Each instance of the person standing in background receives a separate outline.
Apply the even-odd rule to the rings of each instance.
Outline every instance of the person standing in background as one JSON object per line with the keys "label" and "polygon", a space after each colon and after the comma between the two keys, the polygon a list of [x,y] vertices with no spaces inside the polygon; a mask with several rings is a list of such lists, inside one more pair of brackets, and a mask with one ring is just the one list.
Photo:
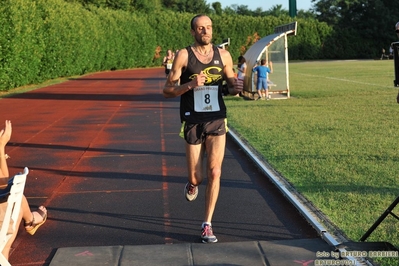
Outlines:
{"label": "person standing in background", "polygon": [[242,87],[244,82],[245,76],[245,75],[247,67],[246,61],[245,57],[241,55],[241,56],[238,57],[238,73],[237,77],[238,81],[236,82],[243,84],[241,85]]}
{"label": "person standing in background", "polygon": [[[264,59],[261,60],[261,65],[255,65],[253,68],[253,72],[257,72],[257,89],[259,97],[258,99],[269,99],[268,86],[268,73],[273,73],[273,68],[271,60],[270,63],[270,68],[266,65],[267,61]],[[265,95],[263,96],[262,92],[263,88],[265,91]]]}
{"label": "person standing in background", "polygon": [[168,76],[172,67],[173,62],[174,58],[174,56],[171,50],[169,50],[171,49],[167,50],[167,55],[163,58],[163,62],[162,64],[165,68],[165,72],[166,76]]}

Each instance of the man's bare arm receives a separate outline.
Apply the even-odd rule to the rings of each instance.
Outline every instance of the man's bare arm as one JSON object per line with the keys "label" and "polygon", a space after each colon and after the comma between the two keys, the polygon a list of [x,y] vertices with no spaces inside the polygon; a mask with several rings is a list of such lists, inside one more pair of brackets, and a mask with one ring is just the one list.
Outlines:
{"label": "man's bare arm", "polygon": [[168,76],[163,90],[163,94],[165,98],[172,98],[177,97],[198,86],[203,86],[205,82],[206,78],[205,74],[201,72],[191,81],[184,84],[177,85],[183,70],[187,66],[188,58],[188,53],[186,49],[179,51],[175,59],[171,70]]}
{"label": "man's bare arm", "polygon": [[221,55],[224,66],[223,73],[224,71],[224,77],[227,84],[229,93],[233,95],[235,95],[241,92],[243,88],[242,85],[238,84],[236,79],[234,75],[232,58],[229,52],[223,49],[219,49],[219,51]]}

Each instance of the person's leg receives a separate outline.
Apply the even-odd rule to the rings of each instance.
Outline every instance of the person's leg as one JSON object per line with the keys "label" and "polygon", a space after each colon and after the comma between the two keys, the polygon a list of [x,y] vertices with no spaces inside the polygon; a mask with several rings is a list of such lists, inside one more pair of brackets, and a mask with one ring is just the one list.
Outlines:
{"label": "person's leg", "polygon": [[[37,211],[31,212],[30,207],[27,200],[25,196],[23,196],[21,203],[20,215],[17,221],[13,221],[18,225],[21,223],[22,219],[26,222],[25,223],[29,222],[33,220],[33,217],[35,220],[35,224],[43,222],[43,218]],[[13,233],[12,237],[10,238],[2,252],[4,256],[8,259],[10,250],[13,243],[17,235],[19,226],[17,226]],[[46,212],[46,210],[43,206],[39,208],[44,212]]]}
{"label": "person's leg", "polygon": [[32,235],[36,232],[36,231],[44,222],[47,217],[47,210],[44,206],[40,206],[37,210],[32,212],[25,196],[23,196],[21,210],[22,214],[22,218],[24,221],[24,226],[26,231]]}
{"label": "person's leg", "polygon": [[192,201],[196,199],[198,194],[198,187],[202,182],[204,178],[203,173],[203,156],[205,151],[202,140],[203,136],[202,127],[204,125],[198,124],[194,124],[183,122],[181,129],[180,136],[184,138],[186,142],[185,143],[186,156],[188,175],[188,181],[184,189],[184,195],[188,201]]}
{"label": "person's leg", "polygon": [[211,222],[220,190],[220,182],[222,163],[224,155],[225,147],[226,135],[224,134],[219,136],[208,136],[206,141],[207,163],[207,174],[208,180],[205,195],[205,206],[204,221],[202,225],[201,238],[203,243],[216,243],[218,240],[214,234],[212,224]]}
{"label": "person's leg", "polygon": [[261,93],[262,85],[261,80],[259,77],[257,80],[257,90],[259,98],[257,99],[261,99],[262,97],[262,91]]}
{"label": "person's leg", "polygon": [[202,167],[203,162],[204,148],[202,144],[194,145],[193,145],[186,143],[186,154],[188,173],[188,180],[192,185],[197,186],[201,184],[203,180],[203,165]]}
{"label": "person's leg", "polygon": [[193,145],[195,144],[190,144],[186,142],[186,154],[188,174],[188,181],[184,189],[184,195],[188,201],[193,201],[197,198],[198,192],[198,186],[202,183],[203,179],[203,173],[202,166],[204,149],[202,144]]}
{"label": "person's leg", "polygon": [[225,134],[220,136],[208,136],[206,141],[207,163],[207,177],[208,177],[205,197],[205,209],[204,222],[211,223],[216,204],[218,198],[220,187],[220,180],[223,160],[225,151],[226,136]]}
{"label": "person's leg", "polygon": [[[2,252],[2,253],[7,260],[8,260],[11,247],[17,235],[19,226],[17,226],[12,235],[12,236],[7,243]],[[19,217],[17,221],[14,221],[18,224],[16,225],[19,225],[22,219],[22,206],[21,209]],[[6,208],[6,205],[3,206]],[[5,212],[5,209],[4,210]]]}
{"label": "person's leg", "polygon": [[33,212],[31,212],[31,210],[27,200],[25,196],[23,196],[22,201],[21,211],[22,213],[22,219],[26,222],[24,223],[28,223],[31,222],[34,218],[35,223],[39,223],[43,221],[43,219],[41,215],[35,211]]}
{"label": "person's leg", "polygon": [[268,86],[267,85],[267,80],[266,78],[262,78],[261,81],[261,89],[262,87],[265,91],[265,94],[262,96],[265,98],[268,96],[267,91]]}

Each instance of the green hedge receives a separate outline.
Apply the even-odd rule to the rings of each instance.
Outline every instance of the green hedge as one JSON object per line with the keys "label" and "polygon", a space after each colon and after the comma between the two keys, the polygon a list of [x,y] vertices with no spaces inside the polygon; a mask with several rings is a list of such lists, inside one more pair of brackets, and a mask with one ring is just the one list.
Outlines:
{"label": "green hedge", "polygon": [[[274,28],[277,26],[294,22],[289,16],[273,17],[258,17],[231,15],[226,15],[216,16],[212,16],[213,24],[213,40],[215,44],[221,43],[223,39],[230,38],[231,42],[229,49],[235,63],[239,55],[244,54],[257,39],[262,38],[274,32]],[[190,21],[194,14],[184,13],[175,13],[168,11],[164,11],[160,13],[148,15],[148,22],[156,33],[157,43],[162,49],[162,56],[154,62],[160,66],[163,57],[168,49],[176,50],[185,47],[193,42],[190,32]],[[332,28],[323,23],[313,20],[298,20],[298,35],[294,37],[289,37],[289,59],[319,59],[325,56],[323,49],[325,39],[332,34]]]}
{"label": "green hedge", "polygon": [[61,0],[11,0],[2,2],[0,9],[0,90],[7,90],[24,85],[32,84],[55,78],[82,74],[95,71],[136,67],[144,67],[152,64],[152,59],[156,45],[155,33],[148,24],[146,17],[122,11],[112,11],[95,8],[85,9],[81,5],[68,3]]}
{"label": "green hedge", "polygon": [[[6,90],[25,85],[39,83],[53,78],[73,76],[98,71],[139,67],[160,66],[167,49],[178,50],[194,42],[190,33],[190,21],[194,14],[165,11],[153,13],[132,13],[127,11],[102,9],[93,6],[83,7],[79,4],[66,2],[62,0],[1,0],[0,11],[0,90]],[[255,17],[232,15],[212,16],[214,24],[214,43],[219,44],[226,38],[231,38],[231,44],[229,49],[234,61],[242,54],[257,40],[271,34],[276,26],[293,22],[289,16],[273,17]],[[350,51],[350,56],[357,55],[344,44],[342,49],[336,49],[336,45],[342,45],[335,38],[333,30],[325,24],[312,19],[302,20],[298,19],[298,36],[289,38],[289,59],[300,59],[344,58]]]}

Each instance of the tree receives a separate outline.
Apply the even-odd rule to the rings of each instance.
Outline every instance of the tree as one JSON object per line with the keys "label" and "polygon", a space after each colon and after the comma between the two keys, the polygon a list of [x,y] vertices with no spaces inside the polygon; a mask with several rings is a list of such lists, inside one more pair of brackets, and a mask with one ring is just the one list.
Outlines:
{"label": "tree", "polygon": [[155,10],[161,10],[162,8],[162,0],[131,0],[131,6],[132,6],[134,10],[138,10],[142,11],[146,13],[150,13],[154,11]]}
{"label": "tree", "polygon": [[399,10],[395,1],[389,0],[312,0],[316,14],[318,20],[326,23],[334,27],[336,32],[335,41],[340,46],[345,41],[345,47],[362,45],[360,56],[368,58],[379,53],[382,48],[388,49],[389,44],[396,39],[394,32],[394,26],[399,17]]}
{"label": "tree", "polygon": [[74,3],[74,2],[82,4],[84,6],[93,5],[99,7],[106,7],[106,0],[66,0],[66,2]]}
{"label": "tree", "polygon": [[112,9],[117,10],[121,10],[128,11],[130,6],[130,0],[106,0],[105,2],[105,6]]}
{"label": "tree", "polygon": [[163,7],[168,8],[166,9],[177,10],[178,4],[181,1],[179,0],[163,0],[162,3]]}
{"label": "tree", "polygon": [[209,5],[210,4],[207,4],[205,0],[179,0],[181,1],[177,1],[177,10],[173,10],[179,12],[186,12],[195,14],[206,13],[211,13],[212,11]]}
{"label": "tree", "polygon": [[301,9],[299,10],[298,10],[297,14],[297,18],[306,19],[310,18],[315,19],[316,19],[316,13],[315,15],[314,11],[310,10],[306,10],[306,11],[302,9]]}
{"label": "tree", "polygon": [[340,20],[351,4],[352,3],[360,1],[358,0],[354,0],[356,1],[350,0],[311,0],[312,3],[314,3],[314,8],[316,12],[317,20],[325,22],[330,25],[337,25],[338,21]]}
{"label": "tree", "polygon": [[223,14],[228,15],[234,15],[236,14],[236,10],[229,6],[227,8],[226,6],[223,10]]}
{"label": "tree", "polygon": [[215,11],[216,15],[222,15],[223,12],[222,7],[220,2],[214,2],[213,4],[212,2],[212,7]]}
{"label": "tree", "polygon": [[265,15],[265,11],[262,11],[264,10],[260,7],[256,8],[252,13],[252,16],[263,16]]}
{"label": "tree", "polygon": [[236,13],[239,15],[244,15],[251,16],[253,12],[249,9],[247,5],[235,5],[236,7]]}
{"label": "tree", "polygon": [[273,7],[268,10],[266,15],[271,16],[279,17],[283,15],[289,15],[289,13],[288,11],[283,9],[282,6],[283,5],[274,5]]}
{"label": "tree", "polygon": [[319,21],[325,22],[338,28],[354,28],[361,32],[367,32],[370,34],[373,32],[377,33],[382,31],[389,32],[389,28],[393,28],[394,22],[395,24],[399,17],[399,10],[396,3],[390,0],[311,0],[314,5],[314,10]]}
{"label": "tree", "polygon": [[248,9],[248,6],[246,5],[240,5],[234,4],[227,7],[225,8],[224,12],[230,14],[245,15],[250,16],[252,15],[252,11]]}

